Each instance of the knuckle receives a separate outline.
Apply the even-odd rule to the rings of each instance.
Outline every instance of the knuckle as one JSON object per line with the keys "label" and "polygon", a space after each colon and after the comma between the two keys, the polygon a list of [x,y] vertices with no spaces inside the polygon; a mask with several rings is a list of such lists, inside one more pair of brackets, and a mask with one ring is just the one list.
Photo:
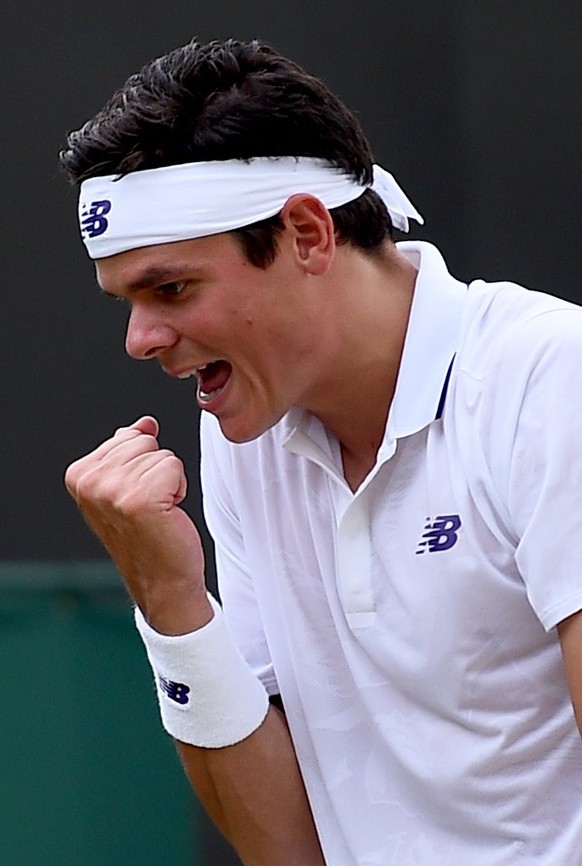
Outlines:
{"label": "knuckle", "polygon": [[163,464],[166,471],[175,475],[185,475],[185,469],[183,461],[171,451],[169,451],[164,455]]}
{"label": "knuckle", "polygon": [[119,484],[115,478],[109,473],[93,469],[85,473],[77,480],[76,487],[76,493],[79,503],[94,506],[101,509],[108,509],[115,506],[115,503],[119,496]]}
{"label": "knuckle", "polygon": [[87,472],[89,457],[83,457],[70,464],[66,469],[64,475],[64,483],[67,490],[72,496],[76,496],[80,485]]}
{"label": "knuckle", "polygon": [[76,496],[79,502],[86,502],[96,499],[96,485],[93,473],[85,473],[77,479],[75,487]]}
{"label": "knuckle", "polygon": [[176,461],[181,462],[180,460],[172,450],[164,448],[159,449],[159,454],[161,458],[166,461]]}
{"label": "knuckle", "polygon": [[[115,429],[113,435],[115,436],[124,434],[132,431],[134,429],[127,425],[121,425]],[[136,433],[139,431],[135,431]]]}
{"label": "knuckle", "polygon": [[67,490],[71,494],[73,494],[76,486],[76,474],[75,464],[71,464],[66,470],[64,476],[64,484]]}

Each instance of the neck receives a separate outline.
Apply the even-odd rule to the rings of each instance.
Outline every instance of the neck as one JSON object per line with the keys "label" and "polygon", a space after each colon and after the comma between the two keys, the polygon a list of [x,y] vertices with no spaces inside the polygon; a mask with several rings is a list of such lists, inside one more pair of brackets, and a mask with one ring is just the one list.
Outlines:
{"label": "neck", "polygon": [[336,344],[330,374],[322,384],[316,404],[309,408],[338,439],[342,452],[345,478],[352,489],[356,489],[372,468],[384,435],[388,415],[393,398],[405,339],[417,271],[407,258],[391,246],[386,253],[376,259],[345,251],[348,267],[342,269],[342,280],[335,280],[334,321]]}

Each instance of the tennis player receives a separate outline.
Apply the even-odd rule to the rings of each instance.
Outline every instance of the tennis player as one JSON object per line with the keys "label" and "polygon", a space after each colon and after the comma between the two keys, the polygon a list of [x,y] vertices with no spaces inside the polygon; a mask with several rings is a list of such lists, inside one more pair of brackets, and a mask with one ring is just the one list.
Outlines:
{"label": "tennis player", "polygon": [[155,679],[164,727],[176,740],[186,773],[215,822],[249,866],[570,866],[582,863],[582,743],[577,725],[582,709],[582,309],[511,283],[460,282],[450,275],[439,251],[429,243],[392,239],[422,217],[391,175],[376,164],[356,119],[323,84],[264,44],[229,42],[180,47],[132,76],[95,117],[70,136],[60,161],[78,188],[81,233],[104,291],[130,303],[126,348],[133,358],[156,360],[167,374],[188,380],[201,410],[203,507],[215,543],[222,608],[206,591],[199,533],[181,506],[187,484],[180,458],[158,444],[158,423],[145,414],[68,468],[65,485],[126,580]]}

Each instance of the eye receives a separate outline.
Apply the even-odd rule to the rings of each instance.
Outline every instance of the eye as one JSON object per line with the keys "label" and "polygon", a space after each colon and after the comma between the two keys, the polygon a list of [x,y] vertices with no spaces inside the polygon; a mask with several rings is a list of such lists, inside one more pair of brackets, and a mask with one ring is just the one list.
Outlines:
{"label": "eye", "polygon": [[187,281],[176,281],[172,282],[166,283],[155,288],[154,293],[157,297],[164,299],[174,298],[180,295],[187,285]]}

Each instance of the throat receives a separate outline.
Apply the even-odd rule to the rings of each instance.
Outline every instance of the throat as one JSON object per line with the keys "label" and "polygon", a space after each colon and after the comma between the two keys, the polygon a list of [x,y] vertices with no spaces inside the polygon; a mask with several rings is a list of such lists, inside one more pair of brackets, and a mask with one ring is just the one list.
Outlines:
{"label": "throat", "polygon": [[344,477],[348,485],[353,493],[357,490],[375,465],[377,453],[377,449],[369,451],[366,455],[354,454],[342,445],[341,450],[343,470]]}

